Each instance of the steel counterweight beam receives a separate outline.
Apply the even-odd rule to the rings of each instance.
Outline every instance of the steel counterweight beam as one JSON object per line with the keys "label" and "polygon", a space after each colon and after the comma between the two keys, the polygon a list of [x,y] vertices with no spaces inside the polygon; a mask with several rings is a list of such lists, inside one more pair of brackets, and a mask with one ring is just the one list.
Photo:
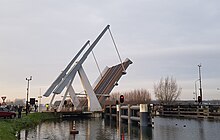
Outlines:
{"label": "steel counterweight beam", "polygon": [[71,70],[64,78],[63,81],[62,80],[56,88],[55,87],[54,93],[59,94],[62,92],[65,87],[69,82],[70,80],[74,78],[77,72],[80,68],[90,53],[102,37],[108,29],[109,29],[110,25],[107,25],[105,28],[96,39],[84,54],[82,57],[77,63]]}
{"label": "steel counterweight beam", "polygon": [[76,55],[62,72],[56,79],[52,84],[47,90],[44,94],[43,96],[47,97],[52,93],[55,88],[65,76],[68,71],[76,60],[86,47],[89,43],[90,41],[88,40]]}

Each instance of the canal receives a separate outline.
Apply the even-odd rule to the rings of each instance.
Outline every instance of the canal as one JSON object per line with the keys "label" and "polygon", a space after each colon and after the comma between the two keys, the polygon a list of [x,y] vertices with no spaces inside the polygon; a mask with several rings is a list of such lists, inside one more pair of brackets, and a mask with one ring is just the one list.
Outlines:
{"label": "canal", "polygon": [[[77,118],[77,119],[45,122],[33,128],[21,131],[19,140],[119,140],[124,138],[126,140],[220,140],[219,133],[220,125],[220,121],[213,121],[201,119],[202,120],[192,119],[185,119],[169,118],[155,117],[154,119],[155,125],[154,123],[154,128],[141,128],[136,125],[128,125],[123,122],[120,126],[116,125],[115,121],[111,121],[98,118],[82,119]],[[69,133],[72,128],[74,124],[76,129],[80,133],[75,135]]]}

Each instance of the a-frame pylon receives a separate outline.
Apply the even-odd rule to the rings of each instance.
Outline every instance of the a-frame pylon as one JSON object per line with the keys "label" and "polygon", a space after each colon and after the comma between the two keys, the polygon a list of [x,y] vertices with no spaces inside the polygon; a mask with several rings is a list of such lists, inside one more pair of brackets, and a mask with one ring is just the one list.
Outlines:
{"label": "a-frame pylon", "polygon": [[63,105],[67,95],[69,93],[73,102],[73,103],[75,106],[76,107],[78,103],[78,99],[77,98],[73,86],[72,88],[72,83],[77,73],[78,72],[83,86],[87,96],[88,102],[88,107],[89,111],[101,111],[102,109],[100,104],[97,98],[89,81],[84,70],[83,69],[82,65],[90,53],[101,38],[108,29],[109,29],[110,25],[107,25],[105,28],[96,39],[92,44],[87,50],[78,62],[76,62],[74,66],[72,66],[75,61],[85,48],[88,45],[89,41],[86,42],[86,43],[73,59],[68,65],[65,69],[57,78],[48,89],[45,93],[44,96],[48,97],[52,92],[54,94],[51,100],[50,105],[51,106],[55,97],[56,94],[60,94],[64,89],[66,86],[67,88],[62,100],[58,109],[58,111],[61,111]]}

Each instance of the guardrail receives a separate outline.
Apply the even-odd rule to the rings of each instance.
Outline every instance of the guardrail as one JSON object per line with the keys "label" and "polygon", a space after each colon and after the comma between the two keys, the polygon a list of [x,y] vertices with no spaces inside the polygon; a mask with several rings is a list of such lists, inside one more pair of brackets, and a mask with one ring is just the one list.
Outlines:
{"label": "guardrail", "polygon": [[153,125],[152,116],[151,110],[152,110],[151,106],[147,104],[133,105],[122,105],[118,104],[120,105],[106,105],[105,108],[105,117],[109,117],[111,120],[112,118],[114,119],[118,122],[125,121],[127,121],[127,123],[137,123],[141,126],[151,126]]}
{"label": "guardrail", "polygon": [[184,117],[201,118],[219,119],[220,119],[220,106],[218,105],[164,105],[159,107],[161,108],[158,110],[161,116],[169,116]]}

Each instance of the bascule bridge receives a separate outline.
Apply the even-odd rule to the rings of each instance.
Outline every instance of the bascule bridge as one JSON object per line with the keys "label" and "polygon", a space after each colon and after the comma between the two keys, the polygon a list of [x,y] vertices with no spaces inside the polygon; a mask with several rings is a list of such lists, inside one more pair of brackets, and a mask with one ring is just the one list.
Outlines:
{"label": "bascule bridge", "polygon": [[[62,72],[55,80],[46,91],[43,96],[48,97],[52,95],[51,101],[49,106],[52,107],[56,95],[65,93],[62,97],[63,97],[61,101],[57,110],[58,112],[62,110],[65,101],[67,97],[67,95],[69,95],[74,106],[75,107],[80,108],[84,108],[82,107],[87,106],[89,111],[93,112],[94,111],[102,111],[102,106],[103,106],[106,99],[115,86],[117,85],[119,80],[122,76],[126,74],[126,70],[131,63],[132,65],[132,61],[128,58],[123,61],[122,61],[120,56],[115,42],[111,32],[110,29],[110,25],[107,25],[91,45],[90,46],[90,41],[87,41],[71,61]],[[88,56],[92,51],[102,37],[106,32],[107,31],[109,31],[111,37],[117,53],[120,61],[120,63],[110,67],[106,67],[101,73],[100,77],[98,77],[96,84],[92,87],[83,67],[83,64],[86,60]],[[77,96],[78,96],[74,89],[72,84],[74,79],[77,74],[79,75],[81,82],[82,85],[84,89],[86,97],[86,101],[80,102]],[[84,51],[84,53],[80,59],[78,61],[78,57],[83,53]],[[87,50],[85,52],[85,50],[87,46],[89,46]]]}

